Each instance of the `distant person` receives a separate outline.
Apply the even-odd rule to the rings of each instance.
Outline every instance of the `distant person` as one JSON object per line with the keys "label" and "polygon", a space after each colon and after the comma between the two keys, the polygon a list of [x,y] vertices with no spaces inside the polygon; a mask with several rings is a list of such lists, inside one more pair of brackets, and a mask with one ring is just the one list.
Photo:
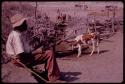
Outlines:
{"label": "distant person", "polygon": [[17,62],[13,60],[14,59],[15,59],[23,63],[28,66],[30,65],[39,64],[44,62],[45,64],[45,69],[48,73],[48,77],[49,81],[56,82],[65,82],[61,80],[60,79],[61,76],[60,71],[58,65],[56,61],[56,59],[54,55],[53,50],[50,50],[42,51],[42,48],[41,47],[35,50],[36,51],[31,51],[30,46],[27,45],[29,45],[27,41],[22,38],[23,34],[23,32],[27,30],[27,23],[26,18],[24,18],[21,14],[17,14],[12,17],[11,16],[11,21],[13,28],[12,32],[9,34],[8,39],[6,45],[6,51],[7,53],[12,59],[12,63],[16,64]]}

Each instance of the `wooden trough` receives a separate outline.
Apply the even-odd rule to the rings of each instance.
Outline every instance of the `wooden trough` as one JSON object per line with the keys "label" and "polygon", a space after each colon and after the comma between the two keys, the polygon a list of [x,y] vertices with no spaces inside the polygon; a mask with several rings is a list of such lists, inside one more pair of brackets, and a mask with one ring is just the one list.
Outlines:
{"label": "wooden trough", "polygon": [[[64,42],[60,43],[60,44],[56,46],[56,55],[59,57],[71,55],[75,53],[77,53],[77,48],[76,48],[73,50],[71,50],[71,46],[70,43]],[[86,46],[82,46],[82,50],[85,50],[90,47]]]}

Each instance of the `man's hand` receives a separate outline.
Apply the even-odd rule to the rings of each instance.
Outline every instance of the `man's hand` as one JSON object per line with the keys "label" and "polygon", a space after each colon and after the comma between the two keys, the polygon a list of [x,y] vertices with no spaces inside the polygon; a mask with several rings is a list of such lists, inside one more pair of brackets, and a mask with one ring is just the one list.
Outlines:
{"label": "man's hand", "polygon": [[12,58],[11,61],[14,65],[21,67],[22,67],[19,62],[20,62],[19,58]]}
{"label": "man's hand", "polygon": [[42,47],[39,48],[33,51],[32,52],[33,56],[35,54],[42,53],[43,52]]}

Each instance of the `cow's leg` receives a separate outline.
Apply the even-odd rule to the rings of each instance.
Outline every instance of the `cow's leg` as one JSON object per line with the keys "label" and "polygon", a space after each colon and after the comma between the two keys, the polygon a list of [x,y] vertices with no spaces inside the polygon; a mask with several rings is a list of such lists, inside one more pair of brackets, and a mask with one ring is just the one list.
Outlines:
{"label": "cow's leg", "polygon": [[86,45],[88,44],[84,41],[86,40],[82,40],[80,41],[84,44],[82,45]]}
{"label": "cow's leg", "polygon": [[74,49],[74,45],[71,45],[71,49],[73,52]]}
{"label": "cow's leg", "polygon": [[98,56],[99,54],[99,43],[98,39],[96,43],[97,50]]}
{"label": "cow's leg", "polygon": [[77,57],[80,57],[82,51],[81,46],[80,44],[77,44],[78,49],[78,53]]}
{"label": "cow's leg", "polygon": [[91,39],[92,43],[92,50],[90,56],[92,55],[95,49],[95,43],[94,39]]}

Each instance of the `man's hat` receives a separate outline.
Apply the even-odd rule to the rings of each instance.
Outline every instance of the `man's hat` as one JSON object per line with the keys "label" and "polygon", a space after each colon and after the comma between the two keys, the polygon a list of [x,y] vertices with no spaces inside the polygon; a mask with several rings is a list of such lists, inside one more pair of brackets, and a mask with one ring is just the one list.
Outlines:
{"label": "man's hat", "polygon": [[17,14],[13,16],[12,16],[10,20],[11,20],[12,26],[14,28],[18,26],[22,25],[23,22],[26,21],[27,18],[24,18],[21,14]]}

